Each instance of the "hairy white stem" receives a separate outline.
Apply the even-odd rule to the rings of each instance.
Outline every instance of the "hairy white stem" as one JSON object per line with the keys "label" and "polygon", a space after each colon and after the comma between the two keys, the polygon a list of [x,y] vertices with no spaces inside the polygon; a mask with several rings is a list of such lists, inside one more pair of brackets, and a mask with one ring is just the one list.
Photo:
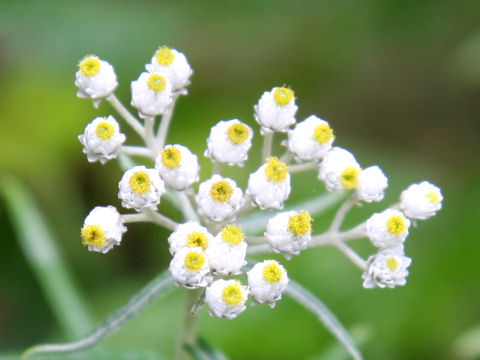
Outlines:
{"label": "hairy white stem", "polygon": [[296,173],[310,170],[317,169],[318,167],[318,162],[314,161],[310,161],[312,162],[301,163],[301,164],[290,165],[289,168],[289,173]]}
{"label": "hairy white stem", "polygon": [[262,156],[262,164],[266,159],[271,156],[273,143],[274,133],[269,131],[270,132],[267,132],[263,135],[264,139],[263,145]]}
{"label": "hairy white stem", "polygon": [[150,221],[154,222],[159,225],[173,231],[176,227],[179,224],[165,216],[160,214],[157,212],[150,209],[144,209],[143,212],[146,215],[150,218]]}
{"label": "hairy white stem", "polygon": [[120,151],[125,154],[135,156],[140,156],[147,157],[151,159],[155,159],[155,154],[149,149],[145,147],[141,146],[122,146]]}
{"label": "hairy white stem", "polygon": [[334,245],[345,255],[356,265],[362,270],[365,271],[367,267],[366,264],[365,260],[364,260],[352,249],[349,246],[342,242],[338,242]]}
{"label": "hairy white stem", "polygon": [[236,213],[238,219],[241,216],[245,215],[255,208],[255,206],[252,201],[251,197],[249,194],[245,194],[244,199],[244,204],[242,208]]}
{"label": "hairy white stem", "polygon": [[[176,192],[176,195],[178,200],[180,204],[181,211],[185,219],[189,220],[198,221],[199,221],[199,217],[193,206],[191,201],[189,197],[186,192],[191,190],[185,190],[187,191],[182,191]],[[193,195],[193,192],[190,193]]]}
{"label": "hairy white stem", "polygon": [[265,236],[245,236],[245,242],[246,240],[248,244],[264,244],[266,241]]}
{"label": "hairy white stem", "polygon": [[346,200],[338,210],[333,220],[329,229],[329,232],[334,233],[338,232],[342,224],[345,217],[355,203],[355,201],[354,197],[350,197],[350,198]]}
{"label": "hairy white stem", "polygon": [[170,125],[177,99],[181,94],[177,94],[173,96],[172,101],[169,105],[166,111],[163,115],[161,119],[157,133],[156,139],[156,143],[159,149],[163,149],[165,145],[168,133],[168,130]]}
{"label": "hairy white stem", "polygon": [[143,126],[127,109],[119,100],[113,93],[105,99],[116,109],[116,110],[124,119],[138,134],[142,139],[145,139],[145,130]]}
{"label": "hairy white stem", "polygon": [[294,157],[294,155],[287,149],[285,153],[281,156],[280,161],[284,162],[285,163],[289,163]]}
{"label": "hairy white stem", "polygon": [[213,168],[212,172],[214,176],[216,174],[220,175],[221,173],[222,165],[223,164],[217,161],[214,161],[213,164]]}
{"label": "hairy white stem", "polygon": [[145,141],[147,145],[154,154],[156,154],[158,150],[156,141],[154,133],[154,126],[155,118],[153,117],[148,117],[144,119],[145,123]]}

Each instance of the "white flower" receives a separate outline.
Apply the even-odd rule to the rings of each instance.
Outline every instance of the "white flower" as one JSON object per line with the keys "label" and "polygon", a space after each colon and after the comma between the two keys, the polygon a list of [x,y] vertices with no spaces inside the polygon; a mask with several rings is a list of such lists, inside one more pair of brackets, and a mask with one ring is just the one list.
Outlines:
{"label": "white flower", "polygon": [[357,162],[352,154],[348,151],[339,147],[333,147],[326,155],[320,165],[318,178],[324,182],[328,191],[337,191],[350,190],[356,188],[358,184],[358,176],[361,171],[360,165]]}
{"label": "white flower", "polygon": [[378,166],[371,166],[361,171],[358,175],[358,185],[356,189],[356,195],[358,199],[368,202],[377,201],[381,201],[384,197],[384,191],[388,185],[388,180],[382,171]]}
{"label": "white flower", "polygon": [[170,246],[169,250],[172,255],[175,255],[177,252],[186,247],[191,248],[195,247],[199,247],[205,250],[210,246],[213,236],[209,233],[207,229],[194,221],[190,221],[183,224],[176,225],[175,231],[171,233],[168,239]]}
{"label": "white flower", "polygon": [[435,215],[437,211],[441,209],[443,197],[439,188],[427,181],[424,181],[418,184],[413,184],[401,193],[400,207],[407,217],[414,219],[418,219],[422,220],[427,219]]}
{"label": "white flower", "polygon": [[163,74],[168,77],[172,85],[173,90],[181,89],[189,84],[189,79],[193,72],[184,54],[175,49],[171,49],[167,47],[163,46],[156,51],[151,60],[151,63],[146,65],[147,72],[158,72]]}
{"label": "white flower", "polygon": [[198,210],[199,214],[207,217],[211,220],[217,222],[226,220],[227,221],[234,221],[236,212],[244,205],[243,192],[232,179],[224,178],[219,175],[214,175],[213,177],[200,184],[198,194],[196,195],[196,199],[198,206]]}
{"label": "white flower", "polygon": [[327,122],[314,115],[311,115],[303,121],[297,124],[294,129],[288,131],[288,148],[297,160],[311,160],[322,159],[327,153],[331,149],[334,138],[333,131]]}
{"label": "white flower", "polygon": [[291,189],[290,184],[290,176],[288,172],[288,166],[274,157],[267,159],[267,163],[263,165],[255,172],[249,175],[247,192],[252,198],[252,202],[263,210],[264,209],[282,209],[284,201],[288,198]]}
{"label": "white flower", "polygon": [[77,93],[78,97],[93,99],[94,106],[97,107],[101,99],[106,97],[112,94],[118,85],[117,78],[113,68],[107,61],[101,60],[96,56],[92,55],[87,56],[79,62],[79,69],[76,73],[75,85],[80,89]]}
{"label": "white flower", "polygon": [[178,191],[182,191],[188,189],[191,185],[199,180],[199,166],[197,156],[190,152],[188,148],[178,144],[173,145],[168,145],[157,155],[155,163],[155,167],[159,172],[161,177],[167,186]]}
{"label": "white flower", "polygon": [[79,140],[84,147],[83,151],[87,156],[88,161],[91,162],[99,161],[103,164],[107,161],[116,157],[120,149],[126,138],[124,134],[120,132],[119,126],[116,120],[111,115],[107,117],[96,117],[85,129],[84,134],[78,136]]}
{"label": "white flower", "polygon": [[258,104],[254,106],[255,113],[254,115],[256,120],[262,127],[261,131],[262,133],[274,131],[284,132],[288,130],[289,127],[295,123],[295,114],[298,108],[295,104],[295,99],[294,92],[290,89],[282,87],[275,87],[270,91],[264,92],[260,99]]}
{"label": "white flower", "polygon": [[400,211],[392,209],[386,209],[384,212],[374,214],[367,220],[366,227],[366,234],[374,246],[381,248],[388,248],[397,246],[403,244],[408,234],[410,222]]}
{"label": "white flower", "polygon": [[192,289],[200,287],[205,287],[208,285],[209,277],[209,266],[208,259],[201,247],[193,248],[185,247],[176,253],[170,263],[169,270],[174,280],[177,285]]}
{"label": "white flower", "polygon": [[88,246],[88,250],[97,252],[106,253],[116,245],[120,244],[123,234],[127,229],[124,225],[120,214],[115,207],[111,206],[104,207],[98,206],[93,209],[84,220],[84,224],[81,231],[81,236],[83,245]]}
{"label": "white flower", "polygon": [[234,165],[243,166],[244,161],[247,160],[249,150],[251,146],[251,141],[253,134],[252,129],[243,123],[236,119],[226,121],[221,121],[211,128],[210,134],[207,140],[207,144],[208,148],[205,152],[205,156],[209,157],[216,161],[230,165]]}
{"label": "white flower", "polygon": [[245,303],[248,297],[247,288],[241,284],[238,280],[227,280],[219,279],[212,283],[206,290],[205,300],[209,307],[210,315],[218,317],[232,319],[236,317],[246,309]]}
{"label": "white flower", "polygon": [[406,284],[406,278],[408,274],[407,268],[411,263],[411,259],[407,257],[401,252],[389,249],[381,251],[376,254],[369,257],[367,261],[367,268],[362,277],[364,280],[363,287],[368,288],[380,287],[383,288],[387,287],[392,288],[398,285],[402,286]]}
{"label": "white flower", "polygon": [[172,87],[170,82],[166,77],[159,73],[153,73],[143,72],[136,81],[132,81],[131,85],[132,97],[131,105],[138,109],[140,116],[144,118],[150,118],[164,113],[172,100]]}
{"label": "white flower", "polygon": [[125,172],[119,184],[119,191],[118,196],[122,201],[122,206],[126,208],[132,208],[139,211],[143,208],[150,208],[155,209],[160,202],[161,197],[165,191],[164,184],[160,177],[158,172],[154,169],[148,169],[144,166],[137,166]]}
{"label": "white flower", "polygon": [[292,255],[298,255],[302,250],[306,249],[311,238],[311,225],[312,219],[308,211],[297,212],[295,211],[286,211],[278,214],[268,220],[266,228],[265,237],[273,251],[282,253],[287,259],[290,259]]}
{"label": "white flower", "polygon": [[289,280],[287,273],[283,266],[274,260],[265,260],[264,262],[258,263],[247,273],[248,277],[248,287],[250,293],[256,302],[261,303],[267,303],[272,309],[275,305],[276,301],[280,300],[283,292],[287,287]]}
{"label": "white flower", "polygon": [[228,225],[220,232],[213,239],[206,250],[206,253],[209,259],[211,272],[222,276],[240,274],[240,270],[247,262],[245,261],[247,244],[244,240],[244,235],[238,227],[234,225]]}

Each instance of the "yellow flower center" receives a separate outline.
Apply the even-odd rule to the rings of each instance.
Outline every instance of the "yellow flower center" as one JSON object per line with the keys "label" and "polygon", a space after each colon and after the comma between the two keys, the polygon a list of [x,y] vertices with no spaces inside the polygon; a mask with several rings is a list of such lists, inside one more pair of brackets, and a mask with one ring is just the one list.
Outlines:
{"label": "yellow flower center", "polygon": [[185,257],[184,262],[186,268],[192,271],[196,271],[200,270],[204,266],[206,259],[205,255],[201,253],[194,251],[188,253]]}
{"label": "yellow flower center", "polygon": [[309,212],[304,210],[299,214],[290,216],[289,221],[289,231],[296,236],[303,236],[311,231],[311,224],[313,220]]}
{"label": "yellow flower center", "polygon": [[348,167],[342,171],[340,178],[340,181],[345,189],[351,190],[352,189],[356,188],[358,185],[358,176],[361,170],[358,168],[352,167]]}
{"label": "yellow flower center", "polygon": [[441,201],[441,197],[439,193],[435,191],[432,191],[426,194],[426,198],[432,203],[439,203]]}
{"label": "yellow flower center", "polygon": [[273,92],[273,96],[274,100],[278,105],[283,106],[288,105],[294,98],[294,91],[288,88],[280,87],[281,88],[276,88]]}
{"label": "yellow flower center", "polygon": [[211,186],[210,193],[211,197],[215,200],[219,202],[224,202],[228,201],[231,197],[233,192],[233,190],[230,184],[227,180],[222,180],[215,183]]}
{"label": "yellow flower center", "polygon": [[394,235],[399,235],[405,232],[407,228],[406,224],[403,217],[399,215],[396,215],[392,216],[388,219],[386,224],[388,232]]}
{"label": "yellow flower center", "polygon": [[389,269],[393,271],[394,271],[398,268],[400,264],[399,263],[395,257],[390,257],[386,259],[386,264]]}
{"label": "yellow flower center", "polygon": [[81,231],[81,236],[83,245],[91,245],[100,247],[104,245],[106,241],[106,235],[104,230],[98,225],[85,225]]}
{"label": "yellow flower center", "polygon": [[232,245],[237,245],[241,243],[244,239],[244,235],[241,230],[241,229],[234,225],[228,225],[223,229],[221,234],[222,238],[222,240]]}
{"label": "yellow flower center", "polygon": [[132,191],[139,195],[147,193],[150,189],[152,183],[150,178],[147,172],[145,171],[138,171],[131,176],[129,182]]}
{"label": "yellow flower center", "polygon": [[275,283],[281,280],[282,276],[282,270],[281,270],[276,262],[272,262],[264,267],[263,272],[263,278],[270,283]]}
{"label": "yellow flower center", "polygon": [[152,91],[157,92],[163,92],[166,86],[166,80],[164,76],[157,74],[151,74],[147,82],[148,86]]}
{"label": "yellow flower center", "polygon": [[198,232],[194,232],[190,234],[189,234],[187,238],[186,246],[191,248],[194,247],[200,247],[204,250],[207,248],[208,244],[208,238],[204,233]]}
{"label": "yellow flower center", "polygon": [[100,66],[100,61],[98,57],[93,55],[89,55],[82,59],[78,65],[81,72],[83,74],[86,76],[93,76],[99,73],[101,65]]}
{"label": "yellow flower center", "polygon": [[108,122],[102,121],[97,125],[96,130],[96,135],[103,140],[107,140],[111,138],[114,134],[114,126]]}
{"label": "yellow flower center", "polygon": [[249,133],[248,128],[245,124],[241,123],[235,123],[228,128],[227,133],[228,137],[232,143],[236,144],[240,144],[244,142],[248,139]]}
{"label": "yellow flower center", "polygon": [[321,144],[325,144],[333,138],[334,138],[333,131],[329,125],[325,123],[323,123],[315,127],[313,136],[316,141]]}
{"label": "yellow flower center", "polygon": [[174,61],[175,57],[175,55],[172,50],[169,47],[163,46],[156,51],[155,56],[156,59],[159,64],[166,66],[170,65]]}
{"label": "yellow flower center", "polygon": [[268,180],[272,181],[273,182],[281,182],[285,180],[287,176],[288,172],[288,166],[283,162],[279,160],[275,157],[271,157],[267,159],[268,163],[268,164],[265,169],[265,174]]}
{"label": "yellow flower center", "polygon": [[182,158],[180,150],[173,146],[167,146],[161,153],[161,158],[164,165],[168,168],[172,169],[180,166],[181,160]]}
{"label": "yellow flower center", "polygon": [[235,283],[225,286],[222,293],[222,297],[225,303],[226,303],[230,306],[234,306],[237,305],[243,301],[243,293],[241,287],[241,283],[237,281]]}

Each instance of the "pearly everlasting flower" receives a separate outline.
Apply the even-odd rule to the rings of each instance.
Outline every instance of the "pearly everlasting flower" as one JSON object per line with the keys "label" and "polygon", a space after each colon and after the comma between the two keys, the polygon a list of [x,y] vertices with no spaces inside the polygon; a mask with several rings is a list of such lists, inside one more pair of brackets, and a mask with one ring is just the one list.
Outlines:
{"label": "pearly everlasting flower", "polygon": [[381,248],[388,248],[397,246],[403,244],[408,234],[410,222],[400,211],[392,209],[388,209],[380,213],[375,213],[367,220],[366,227],[366,234],[374,246]]}
{"label": "pearly everlasting flower", "polygon": [[88,161],[91,162],[99,161],[103,164],[111,159],[116,158],[120,149],[126,138],[124,134],[120,133],[119,125],[115,119],[111,115],[107,117],[96,117],[85,129],[84,134],[78,136],[79,140],[84,147],[83,151],[87,156]]}
{"label": "pearly everlasting flower", "polygon": [[236,212],[243,206],[244,202],[242,190],[236,185],[235,181],[228,178],[224,178],[219,175],[214,175],[213,177],[200,184],[196,199],[198,206],[198,213],[214,221],[233,221],[235,218]]}
{"label": "pearly everlasting flower", "polygon": [[131,83],[132,97],[131,105],[138,109],[140,116],[144,118],[150,118],[164,113],[172,100],[172,87],[170,81],[163,75],[159,73],[154,73],[142,72],[139,78]]}
{"label": "pearly everlasting flower", "polygon": [[424,181],[418,184],[412,184],[407,189],[402,192],[400,202],[400,207],[407,217],[414,219],[418,219],[422,220],[427,219],[435,215],[437,211],[441,209],[443,197],[439,188],[427,181]]}
{"label": "pearly everlasting flower", "polygon": [[282,209],[284,201],[288,198],[291,189],[290,184],[290,176],[288,172],[288,167],[285,163],[280,161],[276,157],[272,157],[266,160],[268,161],[255,172],[249,175],[247,192],[252,198],[252,202],[263,210],[264,209]]}
{"label": "pearly everlasting flower", "polygon": [[216,161],[230,165],[234,165],[243,166],[244,161],[247,160],[249,150],[251,146],[251,141],[253,134],[252,129],[245,124],[236,119],[226,121],[221,121],[213,127],[211,129],[210,134],[207,140],[207,144],[208,148],[205,152],[205,156],[209,157]]}
{"label": "pearly everlasting flower", "polygon": [[169,266],[169,270],[174,280],[177,285],[192,289],[200,287],[205,287],[208,285],[209,275],[209,266],[208,259],[201,247],[193,248],[185,247],[177,252],[172,259]]}
{"label": "pearly everlasting flower", "polygon": [[404,256],[403,252],[388,249],[381,251],[376,254],[369,257],[367,261],[367,268],[362,276],[364,280],[363,287],[368,288],[380,287],[383,288],[387,287],[392,288],[398,285],[402,286],[406,284],[406,278],[408,274],[407,268],[411,263],[411,258]]}
{"label": "pearly everlasting flower", "polygon": [[234,225],[227,225],[222,231],[217,234],[209,244],[206,253],[209,259],[210,267],[212,273],[223,276],[228,275],[233,275],[241,273],[240,269],[248,263],[245,261],[247,246],[247,244],[244,240],[244,235],[241,230],[241,229]]}
{"label": "pearly everlasting flower", "polygon": [[212,241],[213,237],[206,228],[202,226],[198,223],[194,221],[190,221],[183,224],[176,225],[175,231],[170,234],[168,241],[170,246],[169,250],[172,255],[175,255],[177,252],[186,247],[191,248],[201,248],[205,251],[210,245]]}
{"label": "pearly everlasting flower", "polygon": [[158,72],[165,75],[171,82],[173,90],[177,90],[183,88],[189,84],[189,79],[193,72],[184,54],[175,49],[167,48],[169,47],[161,46],[155,53],[152,58],[150,63],[146,65],[147,72]]}
{"label": "pearly everlasting flower", "polygon": [[361,171],[358,175],[358,185],[356,189],[356,195],[357,199],[367,202],[377,201],[381,201],[384,197],[384,191],[388,185],[388,180],[382,171],[378,166],[371,166]]}
{"label": "pearly everlasting flower", "polygon": [[120,244],[123,234],[127,229],[124,225],[120,214],[115,207],[111,206],[104,207],[98,206],[93,209],[84,220],[84,224],[81,230],[81,236],[83,245],[88,246],[88,250],[97,252],[106,253],[116,245]]}
{"label": "pearly everlasting flower", "polygon": [[76,77],[75,84],[79,89],[77,93],[78,97],[93,99],[94,106],[97,107],[101,99],[106,97],[112,94],[118,85],[117,78],[112,65],[106,61],[100,60],[97,56],[89,55],[82,59],[79,63],[79,69],[76,73]]}
{"label": "pearly everlasting flower", "polygon": [[333,147],[326,155],[320,165],[318,178],[324,182],[328,191],[339,191],[355,189],[358,185],[358,175],[360,174],[361,170],[360,166],[350,152],[340,147]]}
{"label": "pearly everlasting flower", "polygon": [[137,166],[125,172],[119,184],[119,191],[118,196],[122,201],[122,206],[126,208],[132,208],[139,211],[143,208],[150,208],[155,209],[160,202],[161,197],[165,191],[164,184],[158,173],[155,169],[148,169],[144,166]]}
{"label": "pearly everlasting flower", "polygon": [[275,87],[270,91],[264,92],[260,99],[258,104],[254,106],[255,114],[254,114],[256,121],[262,126],[261,133],[275,131],[283,132],[287,131],[289,127],[295,123],[295,114],[298,108],[295,103],[294,91],[288,88],[282,87]]}
{"label": "pearly everlasting flower", "polygon": [[288,148],[297,160],[313,160],[322,159],[327,153],[331,149],[334,138],[333,131],[327,122],[314,115],[311,115],[303,121],[297,124],[294,129],[288,131]]}
{"label": "pearly everlasting flower", "polygon": [[250,293],[256,302],[261,303],[267,303],[271,308],[275,306],[276,301],[280,300],[283,292],[287,287],[289,280],[286,271],[283,266],[274,260],[265,260],[264,262],[258,263],[247,273],[248,277],[248,287]]}
{"label": "pearly everlasting flower", "polygon": [[246,286],[242,286],[240,282],[236,280],[227,280],[219,279],[212,283],[206,290],[205,301],[209,307],[209,311],[212,316],[223,318],[233,319],[246,309],[245,303],[247,299],[248,295]]}
{"label": "pearly everlasting flower", "polygon": [[191,185],[199,180],[199,172],[200,168],[198,162],[197,156],[184,146],[177,144],[173,145],[168,145],[157,155],[155,163],[155,167],[159,172],[161,177],[167,186],[175,190],[180,191],[188,189]]}
{"label": "pearly everlasting flower", "polygon": [[302,250],[306,249],[311,238],[311,225],[312,219],[308,211],[297,212],[295,211],[286,211],[278,214],[268,220],[266,228],[265,237],[273,251],[282,253],[287,259],[290,259],[292,255],[298,255]]}

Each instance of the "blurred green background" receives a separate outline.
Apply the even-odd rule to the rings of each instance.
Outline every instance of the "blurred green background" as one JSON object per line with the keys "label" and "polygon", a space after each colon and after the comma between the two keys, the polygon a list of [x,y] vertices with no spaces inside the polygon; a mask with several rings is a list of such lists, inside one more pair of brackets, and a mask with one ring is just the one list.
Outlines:
{"label": "blurred green background", "polygon": [[[76,137],[94,117],[116,113],[104,102],[97,111],[90,102],[75,97],[74,75],[77,63],[85,54],[95,54],[114,64],[120,84],[116,94],[128,105],[130,82],[136,78],[159,45],[168,45],[185,52],[194,71],[189,95],[178,102],[169,140],[189,146],[198,156],[203,153],[210,127],[220,120],[238,118],[258,129],[252,118],[252,107],[264,91],[285,83],[296,91],[299,120],[313,113],[328,120],[336,132],[336,144],[352,150],[363,167],[378,163],[389,177],[390,185],[384,203],[355,208],[346,221],[351,226],[396,201],[402,189],[425,178],[441,187],[445,197],[444,208],[438,215],[413,229],[405,247],[413,261],[405,288],[363,290],[359,270],[333,248],[309,250],[285,264],[293,277],[323,300],[353,334],[367,359],[478,359],[480,352],[480,288],[479,284],[480,148],[480,4],[479,0],[327,1],[246,0],[240,1],[15,1],[0,0],[0,171],[20,178],[29,187],[46,218],[95,322],[99,322],[160,271],[166,268],[170,259],[165,240],[169,234],[147,224],[130,225],[121,246],[106,255],[90,253],[80,245],[79,230],[87,213],[96,205],[121,205],[115,194],[122,173],[117,163],[88,164]],[[273,310],[265,306],[251,307],[234,322],[210,318],[204,309],[200,324],[201,335],[235,359],[345,359],[332,336],[308,312],[287,298]],[[14,353],[34,343],[69,340],[61,331],[50,306],[20,248],[5,204],[0,202],[0,353]],[[153,305],[104,343],[105,347],[119,352],[159,352],[168,359],[172,354],[185,292],[181,289]],[[293,181],[293,200],[310,198],[326,191],[313,171]],[[260,137],[257,131],[248,172],[258,167]],[[365,258],[375,250],[364,239],[353,245]],[[237,178],[245,187],[246,171],[230,168],[224,173]],[[316,219],[315,227],[319,232],[327,227],[333,212]],[[203,178],[210,175],[211,163],[202,157]],[[140,140],[123,125],[132,145]],[[176,216],[166,203],[159,208],[170,216]]]}

